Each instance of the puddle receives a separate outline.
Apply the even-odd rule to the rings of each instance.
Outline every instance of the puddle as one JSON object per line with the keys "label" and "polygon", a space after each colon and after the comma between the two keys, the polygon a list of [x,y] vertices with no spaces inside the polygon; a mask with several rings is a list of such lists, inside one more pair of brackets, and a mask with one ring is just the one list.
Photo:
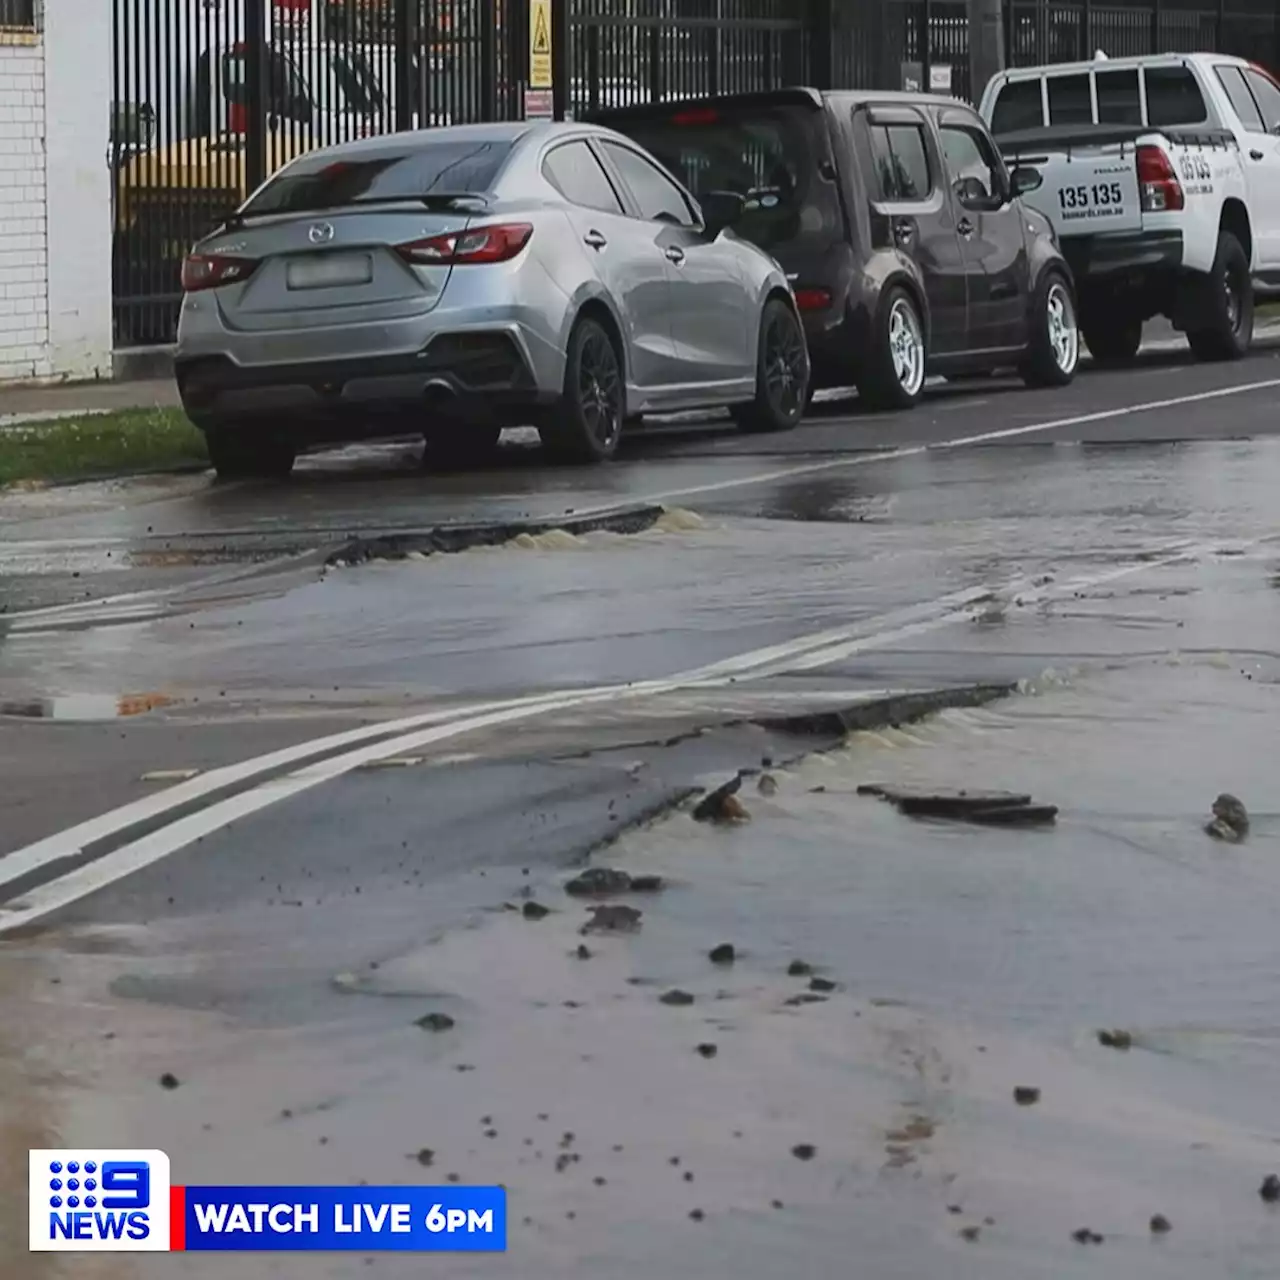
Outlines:
{"label": "puddle", "polygon": [[168,695],[154,693],[121,695],[93,694],[71,694],[37,699],[0,702],[0,715],[28,719],[43,719],[78,722],[111,720],[142,715],[174,705],[178,700]]}

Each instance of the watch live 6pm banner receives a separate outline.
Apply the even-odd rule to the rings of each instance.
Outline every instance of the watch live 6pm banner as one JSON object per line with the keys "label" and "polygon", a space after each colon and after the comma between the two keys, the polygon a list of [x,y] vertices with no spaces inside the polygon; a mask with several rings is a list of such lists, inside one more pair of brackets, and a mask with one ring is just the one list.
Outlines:
{"label": "watch live 6pm banner", "polygon": [[489,1186],[172,1186],[169,1156],[158,1150],[47,1149],[29,1151],[30,1247],[31,1252],[294,1251],[502,1252],[506,1250],[506,1194],[504,1188]]}

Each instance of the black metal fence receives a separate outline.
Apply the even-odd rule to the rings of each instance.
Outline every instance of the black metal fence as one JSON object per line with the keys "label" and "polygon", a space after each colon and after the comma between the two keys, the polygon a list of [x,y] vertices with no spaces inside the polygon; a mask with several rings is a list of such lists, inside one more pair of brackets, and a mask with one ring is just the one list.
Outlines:
{"label": "black metal fence", "polygon": [[[179,265],[189,246],[220,221],[264,176],[301,151],[374,133],[550,112],[572,114],[605,106],[805,83],[826,87],[932,87],[969,98],[968,17],[964,0],[108,0],[114,7],[114,96],[109,161],[114,173],[116,343],[128,345],[171,342],[180,298]],[[1006,56],[1014,64],[1081,58],[1101,48],[1112,56],[1171,50],[1217,49],[1280,65],[1280,24],[1271,0],[1156,0],[1144,4],[1005,0]],[[0,26],[33,22],[36,0],[0,0]]]}

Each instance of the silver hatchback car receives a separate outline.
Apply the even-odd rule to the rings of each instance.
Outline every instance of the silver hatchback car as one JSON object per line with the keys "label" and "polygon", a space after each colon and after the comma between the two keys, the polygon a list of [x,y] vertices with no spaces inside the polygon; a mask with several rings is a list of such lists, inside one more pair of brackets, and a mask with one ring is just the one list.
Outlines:
{"label": "silver hatchback car", "polygon": [[284,475],[305,445],[421,433],[434,456],[460,462],[493,445],[504,426],[534,424],[551,452],[566,460],[595,461],[614,454],[626,422],[641,414],[726,406],[745,431],[787,430],[801,420],[809,381],[809,358],[791,289],[777,262],[731,230],[747,205],[741,196],[717,193],[700,204],[647,152],[611,130],[582,124],[525,122],[454,127],[380,137],[313,152],[292,162],[256,191],[224,226],[195,246],[184,265],[176,373],[185,411],[205,436],[220,476]]}

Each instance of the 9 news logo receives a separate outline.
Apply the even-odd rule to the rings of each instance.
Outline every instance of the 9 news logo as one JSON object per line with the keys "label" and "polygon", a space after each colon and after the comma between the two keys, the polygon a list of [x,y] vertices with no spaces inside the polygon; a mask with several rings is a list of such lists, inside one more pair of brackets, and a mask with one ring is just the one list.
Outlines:
{"label": "9 news logo", "polygon": [[170,1247],[170,1164],[166,1153],[153,1150],[90,1150],[51,1149],[29,1151],[30,1250],[71,1252],[140,1251],[168,1251]]}

